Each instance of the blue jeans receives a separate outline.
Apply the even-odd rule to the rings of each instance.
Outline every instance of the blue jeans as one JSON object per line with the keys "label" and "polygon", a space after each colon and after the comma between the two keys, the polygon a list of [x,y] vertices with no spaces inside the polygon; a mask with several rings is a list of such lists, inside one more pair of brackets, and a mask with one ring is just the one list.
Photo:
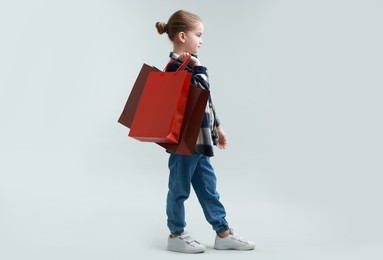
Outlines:
{"label": "blue jeans", "polygon": [[170,172],[169,179],[169,189],[167,197],[167,208],[166,208],[168,220],[167,219],[168,228],[172,234],[181,234],[186,226],[184,202],[189,197],[191,184],[196,194],[202,208],[206,219],[217,233],[225,232],[229,227],[227,221],[225,220],[226,214],[224,207],[219,200],[219,195],[216,189],[216,177],[213,169],[210,163],[210,157],[195,153],[191,156],[188,156],[176,154],[171,154],[169,160],[169,168]]}

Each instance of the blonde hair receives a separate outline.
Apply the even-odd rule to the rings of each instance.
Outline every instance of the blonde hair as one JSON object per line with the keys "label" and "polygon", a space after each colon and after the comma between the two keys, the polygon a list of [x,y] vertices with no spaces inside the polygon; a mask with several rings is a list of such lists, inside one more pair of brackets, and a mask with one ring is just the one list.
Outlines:
{"label": "blonde hair", "polygon": [[184,10],[179,10],[172,14],[169,19],[167,23],[161,22],[157,22],[155,25],[159,34],[167,33],[170,40],[173,41],[178,32],[186,32],[192,30],[197,22],[202,22],[198,15],[195,14]]}

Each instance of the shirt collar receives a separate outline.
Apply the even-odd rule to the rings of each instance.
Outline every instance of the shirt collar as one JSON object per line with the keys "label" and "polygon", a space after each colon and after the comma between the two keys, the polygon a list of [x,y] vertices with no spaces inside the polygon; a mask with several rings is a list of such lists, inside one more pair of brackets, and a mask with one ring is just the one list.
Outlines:
{"label": "shirt collar", "polygon": [[[170,52],[169,57],[172,59],[177,60],[179,56],[178,54],[174,52]],[[191,54],[192,56],[197,58],[199,57],[195,54]]]}

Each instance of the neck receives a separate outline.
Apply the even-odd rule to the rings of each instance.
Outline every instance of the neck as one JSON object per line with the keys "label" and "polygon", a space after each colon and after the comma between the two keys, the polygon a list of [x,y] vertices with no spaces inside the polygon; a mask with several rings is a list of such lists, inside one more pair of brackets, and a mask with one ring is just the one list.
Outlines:
{"label": "neck", "polygon": [[173,42],[173,52],[174,52],[179,55],[181,55],[181,54],[189,52],[189,51],[185,49],[185,44],[184,44],[181,42],[175,41],[177,42]]}
{"label": "neck", "polygon": [[182,48],[178,48],[174,47],[173,50],[173,52],[179,55],[185,53],[186,51]]}

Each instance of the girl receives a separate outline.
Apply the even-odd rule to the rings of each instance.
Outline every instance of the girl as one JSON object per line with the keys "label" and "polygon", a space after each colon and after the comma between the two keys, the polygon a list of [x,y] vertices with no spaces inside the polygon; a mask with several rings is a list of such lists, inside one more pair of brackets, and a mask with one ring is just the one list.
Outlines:
{"label": "girl", "polygon": [[[209,98],[193,155],[189,156],[175,154],[171,153],[168,164],[170,172],[169,179],[169,189],[167,197],[167,224],[171,233],[168,239],[167,250],[186,253],[201,253],[205,251],[205,247],[189,235],[184,229],[186,225],[185,216],[184,201],[189,197],[191,184],[196,194],[206,218],[217,234],[216,236],[214,248],[220,249],[250,250],[255,248],[254,243],[246,240],[235,234],[226,221],[226,212],[219,199],[219,195],[216,190],[216,177],[209,158],[213,155],[213,145],[217,145],[221,149],[225,149],[227,145],[227,139],[219,120],[216,116],[214,107],[210,98]],[[170,17],[167,23],[157,22],[156,27],[159,34],[167,33],[173,45],[173,50],[170,54],[170,58],[174,61],[167,66],[167,71],[176,71],[183,61],[191,56],[186,69],[192,73],[191,83],[204,89],[210,89],[206,67],[202,66],[196,54],[202,43],[202,36],[204,29],[201,19],[195,14],[180,9]]]}

